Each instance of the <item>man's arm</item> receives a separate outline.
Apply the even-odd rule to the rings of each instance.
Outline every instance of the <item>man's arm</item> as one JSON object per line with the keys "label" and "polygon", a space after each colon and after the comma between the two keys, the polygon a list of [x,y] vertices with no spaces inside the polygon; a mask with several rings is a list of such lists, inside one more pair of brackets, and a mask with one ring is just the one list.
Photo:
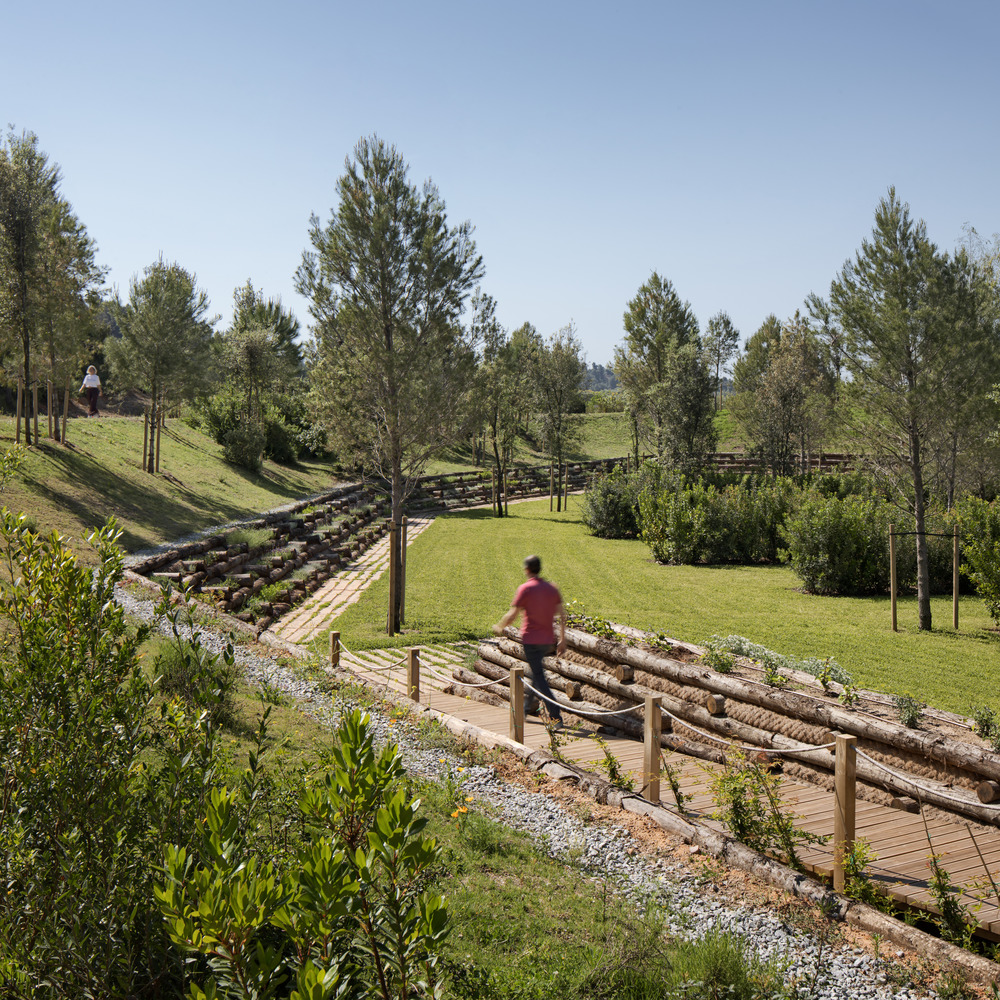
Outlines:
{"label": "man's arm", "polygon": [[496,625],[493,626],[493,633],[496,635],[501,635],[506,627],[513,623],[520,613],[521,609],[515,605],[512,605]]}

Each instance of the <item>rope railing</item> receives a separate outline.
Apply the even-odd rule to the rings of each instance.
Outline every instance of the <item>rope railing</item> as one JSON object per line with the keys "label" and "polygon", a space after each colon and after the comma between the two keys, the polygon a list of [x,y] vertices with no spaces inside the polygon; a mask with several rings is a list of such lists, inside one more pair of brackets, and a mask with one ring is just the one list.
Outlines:
{"label": "rope railing", "polygon": [[811,752],[830,749],[836,746],[835,742],[819,745],[811,745],[805,744],[795,748],[770,748],[757,745],[741,744],[736,744],[731,740],[718,737],[680,718],[661,706],[661,711],[673,721],[710,740],[733,749],[778,755]]}
{"label": "rope railing", "polygon": [[[920,783],[897,769],[888,766],[860,750],[855,751],[859,758],[863,758],[876,768],[891,776],[908,784],[919,791],[928,792],[945,800],[966,807],[970,804],[970,800],[947,794],[938,788]],[[976,805],[980,808],[995,810],[1000,810],[1000,804],[982,804],[977,802]]]}
{"label": "rope railing", "polygon": [[577,710],[554,699],[549,698],[540,692],[529,682],[525,679],[524,687],[545,702],[555,705],[561,710],[567,710],[574,714],[582,716],[588,715],[607,716],[613,716],[620,715],[642,709],[641,705],[629,706],[623,709],[614,711],[604,711],[587,709],[583,710]]}

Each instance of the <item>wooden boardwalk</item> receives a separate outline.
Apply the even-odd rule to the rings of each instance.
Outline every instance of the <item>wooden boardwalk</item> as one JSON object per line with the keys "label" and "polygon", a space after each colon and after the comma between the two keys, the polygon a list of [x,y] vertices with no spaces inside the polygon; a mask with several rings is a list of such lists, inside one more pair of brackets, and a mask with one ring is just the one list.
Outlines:
{"label": "wooden boardwalk", "polygon": [[[982,935],[1000,941],[1000,903],[988,882],[987,869],[1000,885],[1000,829],[975,830],[975,844],[965,820],[926,819],[900,810],[859,800],[856,807],[856,838],[868,841],[878,859],[866,869],[871,878],[901,904],[937,913],[928,884],[928,856],[932,850],[941,855],[941,864],[956,886],[964,887],[959,899],[978,922]],[[465,662],[475,643],[421,648],[420,703],[492,732],[507,736],[509,729],[509,709],[444,693],[452,666]],[[799,780],[782,778],[782,800],[795,812],[799,829],[833,838],[834,793]],[[406,695],[405,654],[399,649],[342,655],[342,663],[369,686],[397,697]],[[664,758],[679,772],[682,793],[688,797],[684,809],[690,819],[709,819],[715,807],[709,792],[709,774],[720,766],[671,752]],[[602,731],[601,736],[625,772],[631,773],[636,789],[641,785],[643,743]],[[583,731],[579,735],[563,734],[561,754],[594,772],[605,754],[591,732]],[[823,877],[832,875],[832,847],[829,841],[819,846],[806,845],[798,851],[804,866]],[[525,717],[525,745],[533,749],[547,749],[550,744],[548,732],[536,715]],[[665,781],[661,779],[662,805],[673,807],[672,796]],[[986,903],[970,891],[985,882]],[[564,710],[567,722],[573,717]]]}

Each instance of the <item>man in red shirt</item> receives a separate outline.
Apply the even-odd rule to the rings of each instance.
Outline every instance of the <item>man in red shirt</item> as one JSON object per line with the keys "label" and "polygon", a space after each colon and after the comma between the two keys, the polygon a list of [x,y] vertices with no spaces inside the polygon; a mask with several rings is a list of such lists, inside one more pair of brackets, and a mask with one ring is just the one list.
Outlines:
{"label": "man in red shirt", "polygon": [[[526,658],[532,672],[532,685],[535,691],[546,699],[546,707],[557,728],[562,728],[561,710],[544,675],[543,658],[553,652],[555,646],[560,655],[565,651],[565,637],[566,617],[560,593],[555,586],[540,577],[541,562],[539,556],[529,556],[523,561],[527,580],[517,590],[510,608],[493,630],[498,635],[523,612],[524,618],[521,633]],[[560,635],[557,647],[553,622],[557,615],[560,622]]]}

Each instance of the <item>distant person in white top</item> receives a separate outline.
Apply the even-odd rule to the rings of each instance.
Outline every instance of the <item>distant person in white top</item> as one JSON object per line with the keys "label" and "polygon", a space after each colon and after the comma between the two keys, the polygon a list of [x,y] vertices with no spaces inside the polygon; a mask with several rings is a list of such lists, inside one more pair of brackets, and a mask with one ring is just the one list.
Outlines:
{"label": "distant person in white top", "polygon": [[101,394],[101,383],[95,366],[92,365],[88,367],[80,392],[87,395],[89,406],[89,416],[98,416],[98,399]]}

